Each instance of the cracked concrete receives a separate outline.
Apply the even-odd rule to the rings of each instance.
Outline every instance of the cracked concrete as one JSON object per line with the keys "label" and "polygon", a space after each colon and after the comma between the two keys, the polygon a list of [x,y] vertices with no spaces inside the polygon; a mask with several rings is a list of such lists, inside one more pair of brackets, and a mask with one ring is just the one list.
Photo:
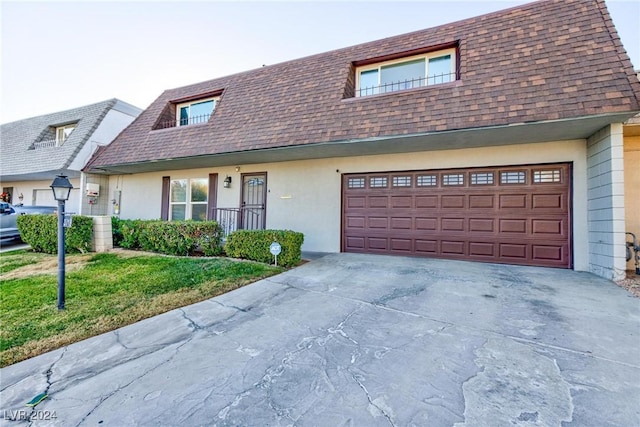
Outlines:
{"label": "cracked concrete", "polygon": [[54,412],[57,419],[32,421],[31,425],[87,426],[91,425],[330,426],[603,426],[640,425],[640,302],[612,283],[587,273],[563,270],[437,260],[334,253],[287,272],[210,300],[188,306],[2,369],[0,391],[1,425],[21,425],[29,422],[7,419],[43,390],[50,395],[36,409]]}

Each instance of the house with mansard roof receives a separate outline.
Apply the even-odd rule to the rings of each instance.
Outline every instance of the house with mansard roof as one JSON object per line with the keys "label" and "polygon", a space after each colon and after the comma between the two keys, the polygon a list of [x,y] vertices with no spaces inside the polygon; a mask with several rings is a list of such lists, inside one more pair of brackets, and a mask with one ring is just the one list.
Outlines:
{"label": "house with mansard roof", "polygon": [[81,177],[81,171],[97,148],[109,144],[142,110],[118,99],[111,99],[93,104],[7,123],[0,126],[1,145],[0,152],[0,180],[2,184],[2,190],[8,201],[14,204],[57,206],[50,185],[57,174],[66,174],[73,186],[67,206],[67,211],[76,213],[91,214],[93,209],[107,208],[108,179],[103,182],[104,196],[86,198],[86,183]]}
{"label": "house with mansard roof", "polygon": [[305,233],[305,251],[408,255],[577,269],[616,279],[624,273],[625,216],[623,123],[640,111],[640,85],[603,0],[545,0],[419,31],[349,47],[164,91],[113,143],[97,152],[84,170],[89,177],[104,176],[116,201],[113,212],[125,218],[218,219],[228,232],[238,228],[287,228]]}

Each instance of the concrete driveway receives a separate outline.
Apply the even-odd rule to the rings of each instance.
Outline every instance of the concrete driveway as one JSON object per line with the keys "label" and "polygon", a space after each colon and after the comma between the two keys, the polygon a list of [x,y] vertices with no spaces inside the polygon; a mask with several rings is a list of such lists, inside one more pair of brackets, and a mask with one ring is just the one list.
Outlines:
{"label": "concrete driveway", "polygon": [[438,260],[334,253],[283,274],[218,297],[1,369],[3,425],[17,425],[5,418],[24,418],[25,403],[44,390],[50,395],[34,411],[35,425],[96,426],[160,425],[165,426],[493,426],[640,426],[640,300],[608,281],[587,273],[564,270]]}

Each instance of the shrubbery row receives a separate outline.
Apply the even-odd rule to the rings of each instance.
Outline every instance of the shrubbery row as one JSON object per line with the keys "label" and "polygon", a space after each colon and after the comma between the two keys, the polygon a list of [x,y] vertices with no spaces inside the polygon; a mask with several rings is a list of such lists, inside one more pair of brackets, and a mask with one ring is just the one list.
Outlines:
{"label": "shrubbery row", "polygon": [[[57,215],[34,214],[32,215],[20,215],[17,219],[17,224],[22,240],[30,245],[34,251],[52,254],[57,254],[58,231],[57,224]],[[72,217],[72,226],[65,229],[65,253],[82,253],[89,252],[92,246],[93,226],[93,221],[91,217],[77,215]]]}
{"label": "shrubbery row", "polygon": [[222,237],[222,229],[216,221],[171,221],[149,220],[123,220],[112,216],[112,224],[114,244],[127,249],[138,249],[172,255],[190,255],[200,251],[207,256],[218,255],[222,253],[221,241]]}
{"label": "shrubbery row", "polygon": [[268,263],[272,262],[274,257],[270,252],[270,246],[273,241],[278,242],[281,246],[281,252],[278,256],[278,265],[288,267],[297,265],[301,260],[301,249],[304,239],[303,233],[286,230],[239,230],[229,234],[224,250],[229,257],[248,259],[261,262]]}

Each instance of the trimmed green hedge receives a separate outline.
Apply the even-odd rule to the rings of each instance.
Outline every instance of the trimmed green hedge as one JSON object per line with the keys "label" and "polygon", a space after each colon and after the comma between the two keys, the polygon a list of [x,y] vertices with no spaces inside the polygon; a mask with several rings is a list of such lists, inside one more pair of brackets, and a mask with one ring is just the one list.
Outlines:
{"label": "trimmed green hedge", "polygon": [[[30,245],[34,251],[52,254],[57,254],[57,243],[58,239],[57,232],[57,215],[33,214],[21,215],[17,217],[17,224],[22,240]],[[65,253],[85,253],[90,251],[92,246],[93,228],[93,221],[90,217],[78,215],[72,216],[72,226],[65,229]]]}
{"label": "trimmed green hedge", "polygon": [[129,249],[136,249],[173,255],[189,255],[198,252],[203,252],[207,257],[222,254],[221,240],[222,236],[222,229],[216,221],[170,221],[148,220],[119,220],[112,220],[112,225],[117,221],[117,228],[114,228],[114,244],[116,244],[116,233],[119,246]]}
{"label": "trimmed green hedge", "polygon": [[260,262],[269,263],[273,262],[274,257],[269,250],[271,244],[275,241],[280,243],[282,250],[278,258],[278,265],[289,267],[297,265],[301,260],[301,249],[304,239],[303,233],[286,230],[239,230],[229,234],[225,247],[225,252],[229,257],[248,259]]}

